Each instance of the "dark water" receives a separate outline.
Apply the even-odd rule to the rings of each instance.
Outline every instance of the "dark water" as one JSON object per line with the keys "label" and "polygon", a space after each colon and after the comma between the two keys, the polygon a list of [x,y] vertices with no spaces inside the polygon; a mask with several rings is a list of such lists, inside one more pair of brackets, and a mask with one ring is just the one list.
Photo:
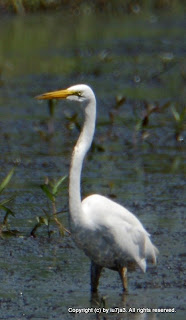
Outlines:
{"label": "dark water", "polygon": [[[185,226],[184,213],[184,132],[183,123],[175,120],[175,110],[181,115],[184,106],[185,62],[183,37],[184,33],[184,25],[182,13],[160,15],[153,13],[141,13],[137,15],[115,16],[93,15],[90,10],[81,15],[68,16],[61,13],[53,15],[40,14],[23,17],[10,17],[2,18],[0,24],[0,177],[1,181],[16,162],[19,164],[8,187],[1,196],[2,200],[17,195],[9,206],[15,213],[15,217],[9,217],[9,228],[20,231],[19,236],[0,239],[0,319],[141,319],[184,319],[185,306],[184,293]],[[94,302],[93,306],[109,308],[109,314],[82,313],[78,315],[68,312],[68,308],[90,308],[89,261],[74,245],[69,236],[61,237],[55,224],[50,227],[54,232],[49,240],[45,225],[38,229],[36,238],[30,237],[30,233],[37,222],[37,217],[44,216],[44,210],[48,210],[48,202],[40,187],[46,178],[57,179],[68,173],[71,152],[78,135],[77,124],[82,123],[82,113],[77,114],[77,121],[67,120],[77,112],[76,106],[65,102],[59,102],[52,120],[49,116],[49,111],[46,103],[39,103],[33,98],[39,93],[65,87],[77,83],[86,83],[92,86],[97,96],[98,106],[97,126],[94,149],[88,154],[83,171],[82,196],[94,193],[99,193],[110,197],[124,205],[138,216],[152,236],[153,241],[160,250],[157,268],[150,267],[145,275],[138,271],[129,275],[129,295],[122,297],[121,292],[121,285],[117,274],[107,270],[103,273],[100,283],[100,301]],[[68,204],[67,179],[57,201],[57,209],[66,208]],[[113,313],[109,307],[136,308],[136,313],[129,312]],[[148,312],[147,308],[175,308],[176,313],[158,312]],[[68,229],[67,212],[59,217]],[[115,103],[123,96],[123,104]],[[5,214],[1,211],[1,224]],[[155,111],[148,113],[154,107]]]}

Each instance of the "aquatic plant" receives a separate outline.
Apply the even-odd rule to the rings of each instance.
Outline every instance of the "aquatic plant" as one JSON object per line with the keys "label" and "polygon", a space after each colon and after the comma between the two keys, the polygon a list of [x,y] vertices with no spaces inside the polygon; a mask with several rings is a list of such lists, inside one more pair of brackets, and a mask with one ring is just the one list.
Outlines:
{"label": "aquatic plant", "polygon": [[168,101],[161,105],[157,102],[153,103],[146,100],[143,103],[144,110],[141,116],[136,118],[135,133],[135,141],[136,139],[136,135],[139,134],[141,135],[142,141],[149,137],[148,129],[150,120],[153,114],[159,113],[163,113],[165,110],[171,106],[171,101]]}
{"label": "aquatic plant", "polygon": [[109,115],[110,123],[113,124],[115,119],[115,117],[117,113],[120,108],[126,101],[126,96],[122,95],[116,95],[115,98],[115,102],[111,110],[110,112],[109,110]]}
{"label": "aquatic plant", "polygon": [[[0,202],[0,211],[4,211],[4,215],[2,223],[0,223],[0,237],[4,237],[6,235],[15,235],[19,232],[16,230],[11,230],[8,223],[8,218],[11,214],[11,216],[15,216],[15,213],[6,205],[9,203],[14,199],[14,196],[11,197],[6,199],[2,199]],[[7,187],[14,173],[15,169],[16,168],[12,168],[3,180],[0,185],[0,196]]]}
{"label": "aquatic plant", "polygon": [[48,210],[43,209],[44,215],[42,216],[37,216],[36,218],[37,222],[31,232],[31,236],[36,237],[36,232],[42,225],[46,225],[48,230],[48,236],[50,237],[52,233],[51,228],[50,230],[51,222],[55,222],[58,228],[61,235],[64,236],[65,232],[69,234],[70,234],[69,230],[67,230],[58,218],[58,215],[68,210],[62,209],[64,210],[57,211],[56,203],[56,199],[59,192],[63,187],[63,183],[67,176],[62,176],[59,180],[55,181],[51,181],[47,177],[45,183],[40,186],[42,190],[46,196],[48,201]]}

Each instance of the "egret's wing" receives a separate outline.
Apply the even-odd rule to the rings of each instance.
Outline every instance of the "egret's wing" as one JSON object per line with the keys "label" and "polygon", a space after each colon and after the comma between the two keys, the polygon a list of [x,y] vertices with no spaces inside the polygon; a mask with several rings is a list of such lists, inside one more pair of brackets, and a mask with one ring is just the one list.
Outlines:
{"label": "egret's wing", "polygon": [[115,244],[118,254],[123,256],[125,261],[130,260],[128,261],[134,260],[139,265],[141,269],[145,272],[146,268],[145,255],[145,247],[146,235],[137,227],[133,227],[126,222],[122,219],[118,218],[116,224],[116,220],[114,223],[111,218],[108,222],[107,220],[107,225],[109,229],[109,233],[112,233],[114,236],[114,240]]}
{"label": "egret's wing", "polygon": [[82,203],[83,210],[85,214],[89,220],[96,224],[99,220],[100,223],[102,219],[103,220],[108,219],[113,217],[115,219],[121,219],[126,222],[130,224],[131,226],[140,228],[143,232],[149,235],[149,234],[145,229],[142,224],[136,216],[124,207],[113,201],[103,196],[102,196],[95,194],[84,199]]}
{"label": "egret's wing", "polygon": [[136,261],[144,272],[146,268],[145,257],[145,240],[146,232],[143,228],[141,224],[136,217],[132,215],[129,211],[124,208],[116,203],[104,197],[95,195],[89,197],[84,200],[82,204],[83,210],[90,227],[94,232],[95,237],[94,244],[101,248],[105,248],[104,251],[111,250],[115,253],[116,260],[125,262],[128,261]]}
{"label": "egret's wing", "polygon": [[148,232],[144,228],[140,221],[129,211],[120,205],[116,203],[105,197],[98,195],[91,195],[82,201],[82,206],[85,217],[85,219],[93,231],[100,230],[99,236],[97,241],[101,241],[101,237],[105,242],[103,243],[110,245],[112,249],[120,257],[120,261],[122,259],[121,255],[126,259],[130,260],[131,259],[136,261],[144,272],[146,268],[146,263],[145,258],[150,258],[155,262],[156,260],[157,250],[150,240]]}

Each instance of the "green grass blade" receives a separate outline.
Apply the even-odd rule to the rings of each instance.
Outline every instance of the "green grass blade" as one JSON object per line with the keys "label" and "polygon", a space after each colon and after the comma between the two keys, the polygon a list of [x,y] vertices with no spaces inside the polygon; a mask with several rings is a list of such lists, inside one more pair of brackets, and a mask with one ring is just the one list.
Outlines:
{"label": "green grass blade", "polygon": [[58,192],[60,187],[63,182],[67,177],[67,175],[66,175],[62,177],[55,183],[54,187],[53,185],[52,193],[55,197],[56,196]]}
{"label": "green grass blade", "polygon": [[180,122],[180,115],[177,110],[173,107],[172,108],[172,112],[174,117],[177,122]]}
{"label": "green grass blade", "polygon": [[5,178],[0,185],[0,193],[4,190],[10,181],[14,173],[15,169],[16,168],[12,168]]}
{"label": "green grass blade", "polygon": [[15,196],[13,196],[9,198],[1,201],[0,203],[0,207],[2,205],[4,205],[13,200]]}
{"label": "green grass blade", "polygon": [[47,197],[47,198],[53,202],[54,201],[54,197],[53,192],[52,194],[46,184],[44,184],[40,186],[42,190],[43,190]]}

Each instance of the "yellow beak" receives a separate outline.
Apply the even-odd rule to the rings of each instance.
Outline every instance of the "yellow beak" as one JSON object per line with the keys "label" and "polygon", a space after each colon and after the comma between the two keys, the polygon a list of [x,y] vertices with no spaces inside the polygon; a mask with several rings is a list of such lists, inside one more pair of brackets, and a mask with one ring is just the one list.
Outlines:
{"label": "yellow beak", "polygon": [[36,96],[36,99],[42,100],[43,99],[64,99],[68,97],[69,95],[73,95],[74,93],[74,92],[68,89],[63,89],[65,90],[59,90],[55,91],[42,94],[38,96]]}

